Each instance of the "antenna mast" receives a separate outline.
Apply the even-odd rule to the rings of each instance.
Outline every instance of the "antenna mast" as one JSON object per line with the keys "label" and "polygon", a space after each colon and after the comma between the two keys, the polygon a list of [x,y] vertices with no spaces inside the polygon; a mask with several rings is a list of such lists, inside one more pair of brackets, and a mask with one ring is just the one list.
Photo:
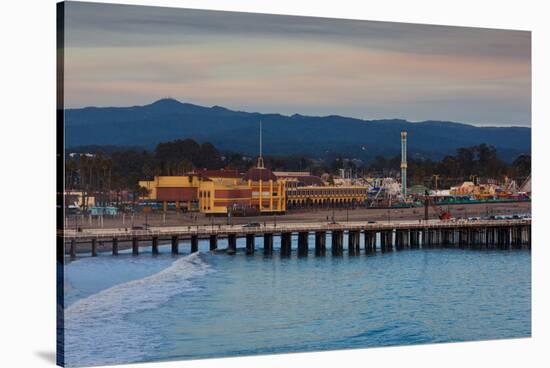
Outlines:
{"label": "antenna mast", "polygon": [[259,144],[259,155],[257,165],[258,168],[264,168],[264,164],[262,152],[262,122],[260,119],[260,125]]}

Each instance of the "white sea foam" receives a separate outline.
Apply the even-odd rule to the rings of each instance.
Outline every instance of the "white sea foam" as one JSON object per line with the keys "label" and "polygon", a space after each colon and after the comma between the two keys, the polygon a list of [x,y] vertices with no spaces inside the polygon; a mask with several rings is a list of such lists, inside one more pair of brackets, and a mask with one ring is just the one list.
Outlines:
{"label": "white sea foam", "polygon": [[147,352],[154,351],[160,342],[159,336],[152,332],[148,327],[128,319],[132,314],[156,308],[165,303],[171,298],[190,290],[192,286],[191,278],[203,275],[211,271],[210,266],[202,260],[199,253],[177,259],[167,268],[156,274],[140,279],[119,284],[77,301],[65,309],[65,360],[67,366],[79,366],[103,364],[110,364],[141,361]]}

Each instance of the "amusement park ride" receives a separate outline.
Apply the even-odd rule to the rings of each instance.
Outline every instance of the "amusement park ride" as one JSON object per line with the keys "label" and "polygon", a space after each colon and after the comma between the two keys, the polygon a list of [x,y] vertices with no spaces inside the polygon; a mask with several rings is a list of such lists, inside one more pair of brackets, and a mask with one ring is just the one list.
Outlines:
{"label": "amusement park ride", "polygon": [[429,218],[429,207],[431,206],[434,211],[438,216],[439,219],[445,221],[450,220],[452,216],[450,212],[448,211],[443,210],[440,206],[436,205],[431,199],[431,197],[427,191],[426,192],[424,198],[424,210],[425,208],[424,219],[427,221]]}

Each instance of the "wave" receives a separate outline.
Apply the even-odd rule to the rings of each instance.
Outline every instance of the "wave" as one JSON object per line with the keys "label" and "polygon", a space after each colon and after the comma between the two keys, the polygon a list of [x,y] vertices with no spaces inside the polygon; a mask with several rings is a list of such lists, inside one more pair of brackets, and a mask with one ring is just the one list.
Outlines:
{"label": "wave", "polygon": [[145,326],[128,318],[135,313],[153,309],[167,302],[176,295],[192,290],[192,278],[205,275],[213,270],[201,257],[198,252],[178,259],[165,269],[151,276],[116,285],[73,303],[65,309],[65,361],[67,366],[77,366],[136,362],[144,359],[146,352],[154,351],[160,344],[160,337]]}

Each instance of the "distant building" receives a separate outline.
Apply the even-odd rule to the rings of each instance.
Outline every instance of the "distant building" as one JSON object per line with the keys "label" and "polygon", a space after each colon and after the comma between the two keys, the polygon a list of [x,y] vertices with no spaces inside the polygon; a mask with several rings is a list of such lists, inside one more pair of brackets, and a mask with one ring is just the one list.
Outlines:
{"label": "distant building", "polygon": [[423,185],[415,185],[407,189],[407,193],[410,195],[417,196],[423,196],[427,193],[425,192],[429,192],[429,188]]}
{"label": "distant building", "polygon": [[321,177],[315,176],[308,172],[273,172],[280,179],[284,179],[286,184],[286,192],[287,208],[312,207],[328,207],[337,205],[356,204],[362,203],[367,200],[369,189],[366,185],[362,186],[358,186],[342,183],[338,186],[330,186],[325,184]]}
{"label": "distant building", "polygon": [[368,199],[369,187],[365,186],[301,186],[303,187],[288,188],[286,192],[287,204],[288,208],[303,207],[329,207],[362,204]]}
{"label": "distant building", "polygon": [[70,191],[65,191],[64,195],[65,207],[74,206],[80,208],[82,208],[86,206],[89,207],[95,206],[95,197],[92,195],[85,195],[84,191],[74,190],[68,190]]}
{"label": "distant building", "polygon": [[95,207],[95,206],[90,208],[90,214],[93,216],[102,216],[106,215],[109,216],[113,216],[117,214],[118,212],[117,208],[115,207],[110,206],[106,207]]}
{"label": "distant building", "polygon": [[259,170],[255,167],[243,176],[236,172],[220,170],[200,171],[181,176],[158,176],[150,181],[140,181],[139,185],[150,190],[149,195],[145,198],[152,201],[162,202],[165,210],[169,203],[174,203],[178,210],[183,207],[190,211],[197,208],[201,213],[212,214],[223,214],[248,208],[256,210],[261,213],[266,212],[285,212],[284,187],[284,181],[277,181],[272,172],[266,169]]}
{"label": "distant building", "polygon": [[451,187],[450,190],[450,194],[455,195],[473,195],[476,189],[476,185],[471,181],[465,181],[459,186]]}
{"label": "distant building", "polygon": [[234,170],[197,170],[184,176],[157,176],[151,181],[140,181],[139,185],[148,189],[149,193],[144,199],[163,203],[164,211],[168,208],[168,203],[175,203],[176,209],[185,208],[190,211],[197,210],[206,214],[225,214],[252,211],[256,213],[284,213],[288,207],[317,206],[333,206],[362,203],[368,199],[369,187],[348,185],[340,186],[327,186],[322,179],[307,172],[286,172],[279,171],[273,172],[264,166],[261,147],[261,125],[260,128],[260,154],[257,159],[257,164],[242,175]]}
{"label": "distant building", "polygon": [[276,171],[272,173],[279,179],[285,180],[287,188],[292,188],[306,186],[323,186],[324,184],[323,180],[320,177],[312,175],[308,172],[288,172]]}

